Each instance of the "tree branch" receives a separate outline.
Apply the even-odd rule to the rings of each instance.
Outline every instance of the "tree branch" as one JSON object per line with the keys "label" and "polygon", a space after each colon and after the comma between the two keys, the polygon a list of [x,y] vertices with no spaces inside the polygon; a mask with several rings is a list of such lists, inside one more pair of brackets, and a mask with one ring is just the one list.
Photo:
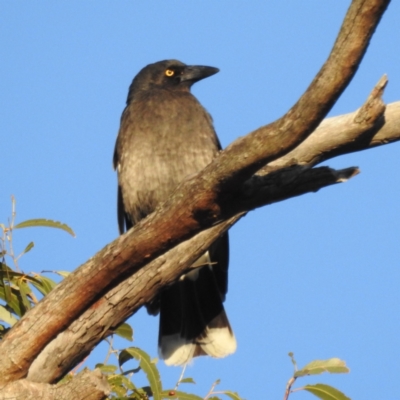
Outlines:
{"label": "tree branch", "polygon": [[68,326],[91,304],[117,284],[126,276],[137,271],[148,262],[204,229],[227,217],[225,209],[229,208],[232,196],[240,196],[242,184],[266,163],[281,157],[297,146],[316,128],[352,78],[365,52],[372,34],[390,0],[353,0],[330,56],[306,92],[284,117],[271,124],[257,130],[245,137],[237,140],[224,151],[195,178],[184,182],[171,198],[154,213],[109,245],[69,276],[13,327],[0,344],[0,351],[3,357],[0,366],[0,377],[4,383],[26,376],[30,365],[48,343]]}
{"label": "tree branch", "polygon": [[0,400],[22,399],[25,400],[35,400],[39,399],[44,400],[102,400],[106,398],[110,392],[110,387],[105,377],[101,373],[99,369],[92,371],[84,371],[80,373],[68,382],[58,385],[52,385],[34,382],[24,379],[9,383],[1,389],[0,396]]}
{"label": "tree branch", "polygon": [[389,141],[392,134],[394,136],[391,141],[398,140],[398,131],[391,121],[395,121],[399,116],[399,112],[400,102],[389,105],[387,110],[382,98],[383,93],[388,81],[385,74],[378,82],[371,92],[366,101],[360,109],[352,113],[336,117],[325,119],[313,133],[295,149],[279,159],[269,164],[260,171],[259,174],[265,174],[292,165],[308,165],[313,166],[333,157],[355,151],[364,150],[375,145],[383,144],[379,138],[377,132],[382,136],[387,137]]}
{"label": "tree branch", "polygon": [[[112,333],[112,329],[117,327],[146,303],[150,302],[163,287],[175,281],[180,275],[188,270],[193,262],[222,234],[242,217],[245,213],[240,213],[229,220],[202,232],[191,239],[182,243],[163,255],[154,260],[114,288],[83,313],[80,318],[74,321],[69,328],[60,334],[51,342],[45,348],[32,364],[29,370],[28,379],[38,382],[54,382],[61,378],[79,362],[90,353],[94,346]],[[345,181],[358,174],[358,168],[349,168],[338,171],[325,167],[307,170],[302,167],[292,168],[279,174],[290,183],[282,186],[276,178],[262,179],[258,182],[256,201],[253,205],[263,203],[271,203],[310,192],[314,192],[323,187]]]}

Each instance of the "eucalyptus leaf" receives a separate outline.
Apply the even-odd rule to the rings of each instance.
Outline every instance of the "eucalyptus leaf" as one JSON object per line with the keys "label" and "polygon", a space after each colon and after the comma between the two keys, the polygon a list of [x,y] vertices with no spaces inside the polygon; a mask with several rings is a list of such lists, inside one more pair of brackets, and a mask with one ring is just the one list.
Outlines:
{"label": "eucalyptus leaf", "polygon": [[11,312],[6,309],[3,305],[0,305],[0,320],[1,320],[12,326],[17,322],[18,322],[18,319],[15,318]]}
{"label": "eucalyptus leaf", "polygon": [[24,254],[28,253],[34,246],[34,242],[30,242],[26,247],[22,253],[21,255]]}
{"label": "eucalyptus leaf", "polygon": [[46,295],[57,285],[57,283],[51,279],[40,275],[35,275],[36,281],[32,281],[32,285],[38,290],[45,296]]}
{"label": "eucalyptus leaf", "polygon": [[242,400],[242,398],[235,392],[227,391],[223,391],[223,395],[224,393],[225,395],[233,400]]}
{"label": "eucalyptus leaf", "polygon": [[[7,308],[10,308],[16,315],[20,317],[24,314],[25,310],[21,306],[21,304],[17,296],[17,292],[19,295],[19,291],[16,290],[9,287],[10,286],[5,286],[5,287],[0,285],[0,299],[4,300],[7,304]],[[7,301],[6,296],[7,290],[4,289],[7,288],[9,293],[9,298]]]}
{"label": "eucalyptus leaf", "polygon": [[313,394],[322,400],[351,400],[350,398],[345,395],[337,389],[331,386],[323,384],[318,384],[314,385],[308,385],[303,388],[305,390]]}
{"label": "eucalyptus leaf", "polygon": [[192,379],[194,378],[188,377],[186,378],[185,378],[179,381],[179,383],[190,383],[195,384],[196,382]]}
{"label": "eucalyptus leaf", "polygon": [[115,372],[118,368],[118,367],[114,365],[96,364],[95,368],[96,368],[100,369],[103,373],[110,374],[115,373]]}
{"label": "eucalyptus leaf", "polygon": [[127,361],[133,358],[139,361],[140,368],[145,372],[151,388],[152,394],[154,400],[162,400],[161,394],[162,388],[159,372],[154,363],[152,363],[148,354],[139,348],[133,347],[122,350],[119,356],[119,362],[121,366]]}
{"label": "eucalyptus leaf", "polygon": [[170,389],[172,390],[166,390],[161,392],[161,399],[171,399],[190,400],[203,400],[203,398],[196,395],[191,394],[184,392],[174,390]]}
{"label": "eucalyptus leaf", "polygon": [[114,333],[119,336],[130,341],[133,341],[133,330],[131,326],[127,323],[123,323],[114,330]]}
{"label": "eucalyptus leaf", "polygon": [[333,358],[326,360],[316,360],[311,362],[301,369],[295,372],[294,377],[299,377],[309,375],[316,375],[321,374],[325,372],[332,373],[348,373],[350,370],[346,365],[345,361],[343,361],[338,358]]}
{"label": "eucalyptus leaf", "polygon": [[31,219],[22,222],[14,226],[14,229],[19,229],[29,227],[48,227],[60,229],[65,231],[70,234],[74,237],[76,236],[73,230],[66,224],[57,221],[46,219]]}

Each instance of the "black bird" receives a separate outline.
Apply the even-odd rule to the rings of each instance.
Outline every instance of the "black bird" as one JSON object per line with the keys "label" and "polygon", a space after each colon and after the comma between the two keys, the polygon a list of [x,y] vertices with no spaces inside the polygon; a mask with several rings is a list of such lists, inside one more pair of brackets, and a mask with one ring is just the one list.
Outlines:
{"label": "black bird", "polygon": [[[222,148],[214,130],[211,117],[190,92],[191,85],[218,72],[217,68],[202,66],[188,66],[177,60],[165,60],[148,65],[139,72],[130,85],[126,107],[123,111],[113,159],[114,167],[118,173],[118,223],[121,234],[154,211],[157,206],[168,198],[180,182],[192,176],[208,165]],[[149,313],[155,315],[160,311],[159,353],[168,365],[187,364],[194,356],[207,355],[214,357],[225,357],[236,350],[236,340],[224,310],[223,303],[227,290],[228,256],[228,237],[226,233],[194,264],[195,268],[161,293],[147,308]]]}

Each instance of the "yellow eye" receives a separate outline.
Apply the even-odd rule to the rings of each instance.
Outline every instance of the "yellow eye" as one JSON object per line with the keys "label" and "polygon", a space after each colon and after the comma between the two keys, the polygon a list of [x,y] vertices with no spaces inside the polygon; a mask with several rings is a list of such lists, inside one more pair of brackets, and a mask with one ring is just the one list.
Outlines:
{"label": "yellow eye", "polygon": [[168,68],[165,72],[165,75],[168,77],[172,77],[175,73],[173,70],[169,69]]}

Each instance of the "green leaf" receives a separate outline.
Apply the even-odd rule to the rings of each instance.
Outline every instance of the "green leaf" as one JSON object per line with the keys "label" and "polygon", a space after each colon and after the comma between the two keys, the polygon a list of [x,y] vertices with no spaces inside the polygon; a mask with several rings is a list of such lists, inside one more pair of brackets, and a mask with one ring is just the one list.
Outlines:
{"label": "green leaf", "polygon": [[22,253],[21,254],[21,255],[25,254],[31,250],[34,246],[34,242],[30,242],[26,247]]}
{"label": "green leaf", "polygon": [[315,375],[320,374],[325,372],[334,373],[347,373],[351,370],[346,366],[345,362],[337,358],[332,358],[327,360],[316,360],[311,362],[301,369],[295,372],[294,377],[299,377],[309,375]]}
{"label": "green leaf", "polygon": [[190,400],[203,400],[202,398],[196,395],[191,394],[184,392],[178,391],[171,389],[169,390],[165,390],[160,393],[161,397],[161,399],[171,399]]}
{"label": "green leaf", "polygon": [[136,388],[136,387],[133,383],[128,377],[122,375],[118,375],[121,377],[122,381],[122,382],[127,388],[131,390],[135,390]]}
{"label": "green leaf", "polygon": [[160,400],[162,388],[161,383],[159,372],[154,363],[152,363],[148,354],[142,350],[133,346],[122,351],[119,355],[119,361],[120,367],[127,361],[133,358],[139,361],[139,365],[145,373],[149,382],[154,400]]}
{"label": "green leaf", "polygon": [[190,383],[195,384],[196,382],[192,379],[194,378],[188,377],[186,378],[185,378],[179,381],[179,385],[181,383]]}
{"label": "green leaf", "polygon": [[130,341],[133,341],[133,330],[131,326],[127,323],[124,323],[114,330],[114,333],[119,336]]}
{"label": "green leaf", "polygon": [[[14,289],[10,288],[9,286],[5,286],[5,287],[0,284],[0,298],[7,302],[7,307],[11,309],[17,316],[21,317],[25,312],[25,311],[21,306],[21,304],[16,294],[16,293],[20,293]],[[5,288],[7,288],[10,292],[10,299],[6,301],[6,293]]]}
{"label": "green leaf", "polygon": [[126,377],[119,374],[118,375],[114,375],[108,376],[107,380],[111,387],[112,391],[113,391],[118,394],[119,397],[124,397],[127,393],[128,389],[132,391],[136,389],[135,385]]}
{"label": "green leaf", "polygon": [[101,370],[101,372],[108,374],[113,373],[118,369],[118,367],[114,365],[105,365],[101,363],[97,364],[96,364],[95,368],[97,368]]}
{"label": "green leaf", "polygon": [[[16,272],[12,270],[7,267],[9,269],[3,269],[5,268],[0,269],[0,278],[7,280],[16,284],[21,281],[35,281],[35,278],[23,273]],[[36,282],[38,282],[39,283],[40,282],[36,280]]]}
{"label": "green leaf", "polygon": [[317,397],[323,400],[351,400],[351,399],[335,388],[328,385],[322,384],[317,384],[315,385],[308,385],[303,388],[303,389],[308,391],[313,394]]}
{"label": "green leaf", "polygon": [[230,398],[234,400],[242,400],[242,398],[237,394],[239,393],[228,391],[223,391],[222,393],[229,397]]}
{"label": "green leaf", "polygon": [[2,263],[0,263],[0,290],[3,289],[0,292],[0,297],[6,301],[6,303],[12,302],[11,301],[11,295],[12,297],[10,285],[6,283],[5,280],[8,280],[10,283],[9,271],[12,271],[11,270],[6,264]]}
{"label": "green leaf", "polygon": [[53,290],[57,283],[51,279],[40,275],[35,275],[35,281],[30,282],[32,283],[32,284],[39,292],[45,296],[46,295],[52,290]]}
{"label": "green leaf", "polygon": [[20,272],[16,272],[11,270],[8,270],[0,269],[0,279],[4,284],[4,281],[7,281],[19,287],[21,284],[25,284],[26,286],[26,282],[35,283],[41,284],[40,283],[40,281],[32,276],[27,275]]}
{"label": "green leaf", "polygon": [[[20,300],[25,308],[25,312],[31,309],[32,307],[30,299],[28,297],[32,292],[30,287],[26,284],[24,280],[20,279],[15,283],[19,290],[19,295],[17,291],[17,296]],[[24,276],[23,279],[25,278]]]}
{"label": "green leaf", "polygon": [[123,398],[123,396],[125,396],[127,392],[127,389],[121,386],[111,385],[111,390],[119,396],[119,398]]}
{"label": "green leaf", "polygon": [[4,293],[4,300],[5,300],[7,304],[12,302],[12,296],[11,287],[3,281],[2,283],[1,281],[1,285],[3,289]]}
{"label": "green leaf", "polygon": [[72,229],[69,226],[58,221],[51,220],[45,219],[31,219],[22,222],[14,226],[14,229],[19,229],[29,227],[46,227],[57,228],[65,231],[72,235],[74,237],[76,236]]}
{"label": "green leaf", "polygon": [[11,303],[11,298],[6,296],[10,296],[10,286],[4,283],[5,280],[9,281],[14,289],[18,289],[20,292],[20,296],[17,292],[17,295],[23,303],[26,309],[31,309],[31,304],[27,297],[32,291],[27,283],[31,284],[35,287],[44,295],[48,294],[56,285],[56,283],[50,279],[39,275],[34,276],[36,277],[13,271],[3,270],[0,269],[0,287],[4,286],[6,291],[5,292],[6,297],[5,300],[7,303]]}
{"label": "green leaf", "polygon": [[13,326],[18,320],[13,316],[11,312],[6,309],[3,305],[0,305],[0,320],[4,321],[5,322],[11,326]]}
{"label": "green leaf", "polygon": [[121,386],[123,383],[123,379],[124,377],[120,375],[112,375],[108,377],[108,383],[111,385]]}

